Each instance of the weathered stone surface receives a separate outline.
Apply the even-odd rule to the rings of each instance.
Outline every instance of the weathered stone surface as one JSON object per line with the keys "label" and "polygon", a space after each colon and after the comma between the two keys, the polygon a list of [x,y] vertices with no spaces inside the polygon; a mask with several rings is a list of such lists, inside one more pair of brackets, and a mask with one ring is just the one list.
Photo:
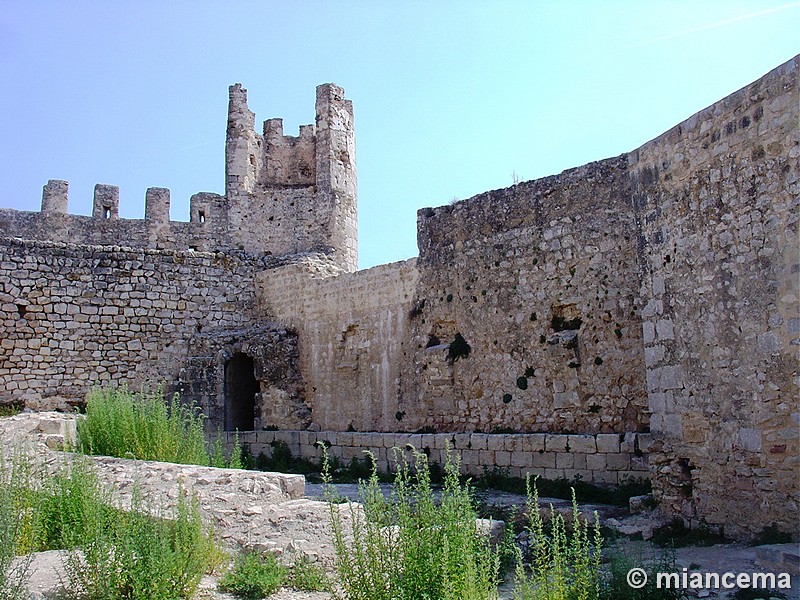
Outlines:
{"label": "weathered stone surface", "polygon": [[[392,447],[411,443],[439,457],[447,445],[455,446],[465,464],[508,468],[511,474],[537,468],[545,477],[585,477],[613,485],[650,466],[660,507],[691,524],[724,525],[726,534],[746,537],[771,524],[795,532],[800,502],[797,473],[800,451],[797,362],[800,250],[796,241],[799,197],[797,57],[696,115],[633,152],[418,213],[419,258],[356,273],[356,188],[352,105],[335,84],[317,88],[315,125],[302,127],[298,137],[284,136],[280,119],[269,119],[260,135],[241,84],[230,88],[225,196],[205,193],[193,196],[190,223],[169,222],[169,190],[148,189],[145,220],[119,219],[116,188],[99,185],[91,218],[67,214],[67,182],[52,181],[44,188],[41,213],[0,210],[0,400],[44,410],[80,400],[92,384],[158,382],[202,404],[213,427],[272,426],[316,432],[348,458],[369,446],[384,465]],[[244,393],[237,386],[236,355],[255,372]],[[311,437],[270,438],[301,454]],[[236,392],[252,396],[251,405],[237,408]],[[49,443],[57,446],[63,433],[53,431]],[[379,431],[392,438],[359,433]]]}

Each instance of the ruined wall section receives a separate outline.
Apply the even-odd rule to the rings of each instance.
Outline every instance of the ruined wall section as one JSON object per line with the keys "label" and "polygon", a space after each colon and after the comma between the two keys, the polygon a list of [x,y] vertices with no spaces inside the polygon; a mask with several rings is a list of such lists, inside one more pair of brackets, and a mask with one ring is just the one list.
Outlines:
{"label": "ruined wall section", "polygon": [[381,266],[353,273],[345,273],[328,259],[318,257],[259,273],[256,278],[257,301],[269,317],[297,330],[301,370],[306,384],[306,401],[311,407],[314,427],[329,430],[394,431],[401,427],[395,417],[404,398],[413,393],[413,382],[406,379],[409,358],[406,346],[409,336],[409,313],[413,307],[418,278],[415,259]]}
{"label": "ruined wall section", "polygon": [[642,297],[649,299],[642,313],[653,446],[654,490],[662,508],[694,524],[725,525],[725,532],[734,536],[751,535],[772,524],[787,532],[796,530],[800,497],[797,478],[800,441],[798,430],[798,347],[800,343],[798,227],[800,188],[798,181],[798,57],[687,120],[629,155],[636,211],[643,239]]}
{"label": "ruined wall section", "polygon": [[170,389],[186,364],[190,337],[208,327],[238,327],[253,320],[253,278],[256,271],[264,268],[263,262],[219,254],[132,249],[116,246],[89,246],[0,238],[0,327],[4,333],[0,342],[0,402],[23,402],[32,408],[59,408],[68,402],[81,401],[92,385],[111,383],[133,385],[166,383]]}
{"label": "ruined wall section", "polygon": [[[648,424],[640,319],[638,311],[637,236],[631,209],[626,157],[589,164],[554,176],[487,193],[451,205],[418,211],[418,232],[420,281],[413,320],[413,365],[420,384],[419,396],[408,401],[419,406],[422,418],[419,424],[440,431],[504,431],[570,433],[645,432]],[[469,356],[458,352],[457,335],[470,346]]]}
{"label": "ruined wall section", "polygon": [[[273,322],[261,322],[247,327],[206,329],[193,335],[189,343],[190,348],[187,366],[181,373],[178,391],[184,400],[199,405],[207,418],[206,428],[212,434],[219,430],[259,430],[263,428],[302,429],[310,425],[310,410],[305,402],[304,383],[300,374],[296,332]],[[259,390],[254,394],[250,424],[239,428],[232,414],[236,409],[236,398],[226,386],[243,384],[225,373],[230,360],[240,353],[253,360],[253,375]]]}
{"label": "ruined wall section", "polygon": [[[458,458],[462,473],[477,476],[484,475],[486,468],[499,468],[512,477],[538,476],[552,480],[580,478],[583,482],[610,487],[632,481],[646,479],[648,475],[646,451],[650,443],[650,433],[607,434],[504,434],[498,435],[479,433],[400,433],[321,431],[287,431],[256,431],[240,433],[237,442],[246,445],[253,454],[271,456],[278,443],[286,444],[293,455],[319,463],[324,458],[320,444],[326,445],[328,455],[348,464],[354,457],[362,461],[365,448],[373,452],[379,471],[388,472],[395,470],[398,459],[411,459],[407,444],[425,452],[431,462],[444,465],[448,454]],[[227,446],[232,447],[235,441],[234,435],[229,433],[223,436]]]}
{"label": "ruined wall section", "polygon": [[234,245],[251,251],[284,254],[303,252],[328,252],[342,269],[353,272],[357,267],[357,186],[355,168],[355,140],[352,102],[344,98],[344,89],[332,84],[323,84],[316,88],[316,124],[301,126],[298,137],[284,135],[282,119],[270,119],[264,122],[263,135],[254,131],[255,116],[247,106],[247,92],[237,83],[230,90],[226,154],[226,196],[229,202],[230,231]]}

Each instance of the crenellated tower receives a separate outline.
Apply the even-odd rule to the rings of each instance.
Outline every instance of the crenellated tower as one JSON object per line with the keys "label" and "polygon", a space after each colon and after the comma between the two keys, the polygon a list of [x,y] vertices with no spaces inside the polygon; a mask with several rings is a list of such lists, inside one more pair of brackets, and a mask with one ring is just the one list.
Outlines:
{"label": "crenellated tower", "polygon": [[349,272],[357,269],[357,191],[353,107],[351,101],[345,99],[343,89],[333,84],[323,84],[316,88],[316,124],[300,126],[299,136],[284,135],[282,119],[266,119],[261,135],[255,131],[255,115],[247,106],[247,91],[238,83],[230,87],[226,147],[226,194],[231,241],[233,245],[250,251],[283,254],[316,251],[331,253],[337,265]]}

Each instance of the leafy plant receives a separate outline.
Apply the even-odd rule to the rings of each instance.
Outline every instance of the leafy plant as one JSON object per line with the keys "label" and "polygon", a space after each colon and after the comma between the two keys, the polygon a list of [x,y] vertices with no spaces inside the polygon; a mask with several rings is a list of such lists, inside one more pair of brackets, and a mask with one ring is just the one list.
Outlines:
{"label": "leafy plant", "polygon": [[78,450],[86,454],[102,455],[187,464],[208,465],[210,461],[205,446],[202,415],[195,407],[182,404],[176,394],[165,404],[160,388],[153,393],[145,391],[134,393],[124,388],[94,388],[87,397],[86,408],[86,418],[77,422]]}
{"label": "leafy plant", "polygon": [[708,527],[703,524],[696,528],[687,528],[684,524],[683,520],[676,517],[673,521],[654,530],[652,541],[656,546],[671,548],[677,548],[689,546],[712,546],[716,544],[725,543],[730,541],[722,535],[711,531]]}
{"label": "leafy plant", "polygon": [[513,593],[514,600],[562,600],[576,598],[589,600],[598,598],[600,586],[599,572],[602,541],[597,512],[593,525],[581,520],[574,492],[572,496],[572,509],[571,532],[567,531],[567,525],[562,515],[555,512],[551,504],[549,526],[546,530],[538,505],[538,492],[535,484],[531,487],[530,478],[526,478],[528,523],[526,528],[530,541],[531,562],[529,571],[525,566],[521,550],[517,548],[517,565],[515,571],[515,587]]}
{"label": "leafy plant", "polygon": [[104,525],[98,523],[90,535],[91,541],[68,553],[64,566],[68,583],[76,598],[119,600],[169,600],[193,597],[203,573],[218,563],[221,558],[210,531],[203,525],[197,503],[181,490],[175,510],[169,511],[144,501],[140,493],[134,492],[130,511],[118,513],[112,522]]}
{"label": "leafy plant", "polygon": [[451,365],[460,358],[467,358],[471,352],[471,347],[459,331],[448,346],[448,351],[447,360]]}
{"label": "leafy plant", "polygon": [[20,413],[22,409],[22,405],[18,403],[0,403],[0,418],[13,416]]}
{"label": "leafy plant", "polygon": [[[674,550],[664,550],[657,559],[647,559],[640,554],[632,556],[619,551],[611,553],[608,577],[601,583],[601,598],[611,600],[678,600],[687,597],[681,589],[666,587],[661,589],[657,585],[656,573],[674,573],[680,571],[676,565],[676,559]],[[632,588],[628,582],[627,578],[629,571],[633,568],[643,568],[647,576],[647,582],[642,588]]]}
{"label": "leafy plant", "polygon": [[247,599],[259,599],[268,596],[277,590],[287,582],[289,577],[289,568],[279,563],[273,555],[269,554],[262,556],[252,552],[242,554],[236,558],[233,568],[222,576],[219,582],[219,589]]}
{"label": "leafy plant", "polygon": [[[401,598],[430,598],[460,600],[496,598],[500,555],[477,530],[474,503],[469,485],[460,483],[458,462],[448,454],[445,466],[445,478],[440,500],[436,503],[431,487],[430,472],[425,454],[412,449],[413,465],[396,449],[395,460],[397,468],[390,498],[385,498],[380,488],[374,457],[368,453],[373,465],[369,479],[360,483],[361,509],[349,503],[351,527],[346,532],[342,514],[343,509],[328,486],[327,490],[334,540],[338,578],[344,599],[394,600]],[[323,477],[330,484],[330,472],[325,451]]]}
{"label": "leafy plant", "polygon": [[19,546],[23,536],[24,520],[20,518],[25,513],[19,513],[17,500],[12,475],[12,466],[0,455],[0,600],[22,600],[28,597],[26,585],[30,574],[31,556],[15,560],[16,551]]}
{"label": "leafy plant", "polygon": [[[609,504],[627,507],[632,496],[644,495],[651,492],[651,486],[649,481],[645,479],[629,479],[613,488],[604,488],[576,478],[572,479],[546,479],[539,477],[536,481],[539,494],[544,497],[570,499],[574,490],[576,498],[579,503],[594,503]],[[526,494],[526,478],[510,476],[507,469],[495,467],[491,469],[485,468],[483,474],[476,478],[475,483],[476,487],[501,490],[519,494]]]}
{"label": "leafy plant", "polygon": [[303,591],[311,591],[318,592],[331,591],[331,583],[325,570],[320,566],[313,563],[306,557],[302,556],[293,563],[289,580],[292,588]]}
{"label": "leafy plant", "polygon": [[158,505],[146,503],[138,492],[134,492],[130,512],[122,511],[111,504],[110,491],[101,484],[88,461],[79,456],[47,470],[27,453],[20,452],[10,461],[0,461],[0,599],[13,598],[20,591],[30,560],[18,560],[16,569],[10,569],[11,557],[39,550],[67,549],[64,565],[69,590],[67,598],[94,599],[145,599],[162,600],[192,597],[203,572],[219,561],[220,554],[210,532],[202,522],[197,504],[180,490],[176,508],[169,511]]}

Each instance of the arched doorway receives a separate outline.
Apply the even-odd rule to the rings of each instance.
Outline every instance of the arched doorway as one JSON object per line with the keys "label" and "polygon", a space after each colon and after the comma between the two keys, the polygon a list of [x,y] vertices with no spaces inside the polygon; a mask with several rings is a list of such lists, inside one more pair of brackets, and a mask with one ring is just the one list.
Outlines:
{"label": "arched doorway", "polygon": [[232,431],[237,430],[244,431],[254,431],[255,405],[255,396],[260,390],[259,382],[255,379],[254,368],[254,362],[252,358],[242,353],[237,353],[225,364],[225,431]]}

